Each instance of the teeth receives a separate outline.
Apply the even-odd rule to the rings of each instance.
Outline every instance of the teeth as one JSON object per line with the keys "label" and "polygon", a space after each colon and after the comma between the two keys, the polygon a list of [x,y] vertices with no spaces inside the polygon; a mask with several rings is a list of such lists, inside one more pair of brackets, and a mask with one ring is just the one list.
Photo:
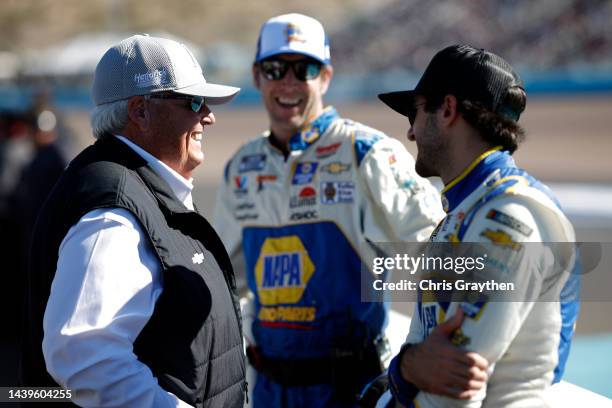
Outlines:
{"label": "teeth", "polygon": [[299,103],[300,99],[294,99],[278,98],[278,101],[283,104],[290,105],[295,105]]}
{"label": "teeth", "polygon": [[200,132],[192,132],[191,135],[191,139],[195,141],[201,141],[202,139],[202,133]]}

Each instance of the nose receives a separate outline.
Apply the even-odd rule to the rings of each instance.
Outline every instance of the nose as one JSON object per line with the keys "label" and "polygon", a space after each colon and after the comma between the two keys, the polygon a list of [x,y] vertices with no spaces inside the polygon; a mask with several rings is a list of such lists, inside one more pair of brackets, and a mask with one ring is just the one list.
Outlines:
{"label": "nose", "polygon": [[281,78],[280,82],[286,85],[293,85],[300,82],[296,77],[294,71],[293,67],[289,67],[283,78]]}
{"label": "nose", "polygon": [[414,132],[412,125],[411,125],[408,130],[407,135],[407,139],[410,141],[414,141],[416,140]]}
{"label": "nose", "polygon": [[208,105],[203,105],[201,110],[200,113],[201,116],[200,121],[203,125],[213,125],[216,121],[215,117],[213,113],[210,109]]}

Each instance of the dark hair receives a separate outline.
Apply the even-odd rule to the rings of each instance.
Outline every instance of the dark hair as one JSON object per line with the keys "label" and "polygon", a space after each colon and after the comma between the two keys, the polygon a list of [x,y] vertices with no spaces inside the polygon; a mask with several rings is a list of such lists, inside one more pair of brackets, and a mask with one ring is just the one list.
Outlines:
{"label": "dark hair", "polygon": [[[492,146],[502,145],[503,149],[513,153],[517,149],[519,144],[524,141],[526,134],[522,126],[517,123],[519,116],[513,112],[522,112],[526,105],[526,92],[520,87],[516,86],[508,89],[502,102],[495,113],[488,109],[480,102],[475,102],[468,100],[460,100],[457,108],[467,122],[479,132],[482,138]],[[444,96],[438,96],[433,98],[427,97],[425,109],[428,112],[433,112],[441,106]]]}

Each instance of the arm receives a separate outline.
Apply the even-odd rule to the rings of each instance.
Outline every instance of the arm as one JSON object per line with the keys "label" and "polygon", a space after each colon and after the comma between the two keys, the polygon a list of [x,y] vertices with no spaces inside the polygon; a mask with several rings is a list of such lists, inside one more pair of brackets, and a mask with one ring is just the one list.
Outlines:
{"label": "arm", "polygon": [[419,242],[428,240],[433,229],[444,216],[439,194],[429,181],[417,175],[414,169],[414,160],[410,154],[399,141],[389,138],[383,138],[374,144],[361,163],[360,168],[361,176],[365,181],[368,198],[367,203],[368,207],[364,213],[364,231],[366,238],[373,242]]}
{"label": "arm", "polygon": [[[478,211],[464,238],[464,242],[481,242],[485,244],[488,257],[486,270],[487,277],[500,281],[511,281],[515,283],[516,288],[511,297],[518,301],[490,301],[478,306],[478,313],[472,308],[465,316],[460,330],[465,344],[460,348],[478,353],[489,362],[487,386],[468,400],[451,399],[425,392],[419,394],[416,401],[423,407],[480,407],[485,400],[494,406],[507,404],[517,396],[515,388],[525,381],[525,377],[514,384],[508,370],[516,374],[529,371],[525,367],[517,366],[506,367],[506,372],[502,375],[503,379],[497,380],[500,368],[500,363],[515,340],[525,321],[534,307],[535,300],[543,285],[542,251],[532,251],[533,248],[523,244],[528,241],[537,242],[542,241],[540,226],[535,219],[530,204],[516,196],[503,195],[495,199]],[[528,236],[486,216],[492,208],[527,225]],[[491,400],[492,386],[501,382],[504,388],[502,394],[505,402]],[[528,388],[535,393],[540,385],[538,381],[532,381]],[[454,303],[448,311],[468,307],[462,303]],[[500,394],[499,390],[495,393],[497,398]],[[538,361],[538,357],[534,356],[534,361]]]}
{"label": "arm", "polygon": [[447,321],[437,326],[426,339],[422,342],[422,330],[416,309],[411,324],[410,332],[407,340],[400,352],[392,361],[389,368],[389,383],[390,389],[395,399],[403,404],[408,406],[420,391],[461,399],[468,399],[484,386],[487,379],[486,371],[488,367],[487,361],[478,354],[461,349],[453,345],[449,339],[455,329],[459,328],[463,320],[463,314],[460,310]]}
{"label": "arm", "polygon": [[189,406],[161,388],[149,368],[139,361],[133,351],[133,343],[151,316],[161,291],[161,268],[147,237],[135,217],[126,210],[116,209],[93,210],[85,215],[69,231],[60,246],[58,263],[44,317],[43,351],[48,371],[55,380],[64,387],[74,390],[73,402],[82,406],[153,406],[166,407]]}

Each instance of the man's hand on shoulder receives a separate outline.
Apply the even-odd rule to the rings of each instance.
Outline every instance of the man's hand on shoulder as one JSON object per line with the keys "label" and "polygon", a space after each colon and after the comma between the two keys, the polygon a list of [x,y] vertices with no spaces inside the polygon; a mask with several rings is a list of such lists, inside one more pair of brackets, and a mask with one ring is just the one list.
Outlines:
{"label": "man's hand on shoulder", "polygon": [[459,399],[468,399],[475,395],[486,384],[488,363],[486,359],[476,353],[462,349],[452,344],[449,338],[455,329],[460,328],[463,318],[463,312],[460,308],[457,313],[447,321],[437,326],[423,342],[405,349],[401,357],[400,368],[402,377],[423,391]]}

